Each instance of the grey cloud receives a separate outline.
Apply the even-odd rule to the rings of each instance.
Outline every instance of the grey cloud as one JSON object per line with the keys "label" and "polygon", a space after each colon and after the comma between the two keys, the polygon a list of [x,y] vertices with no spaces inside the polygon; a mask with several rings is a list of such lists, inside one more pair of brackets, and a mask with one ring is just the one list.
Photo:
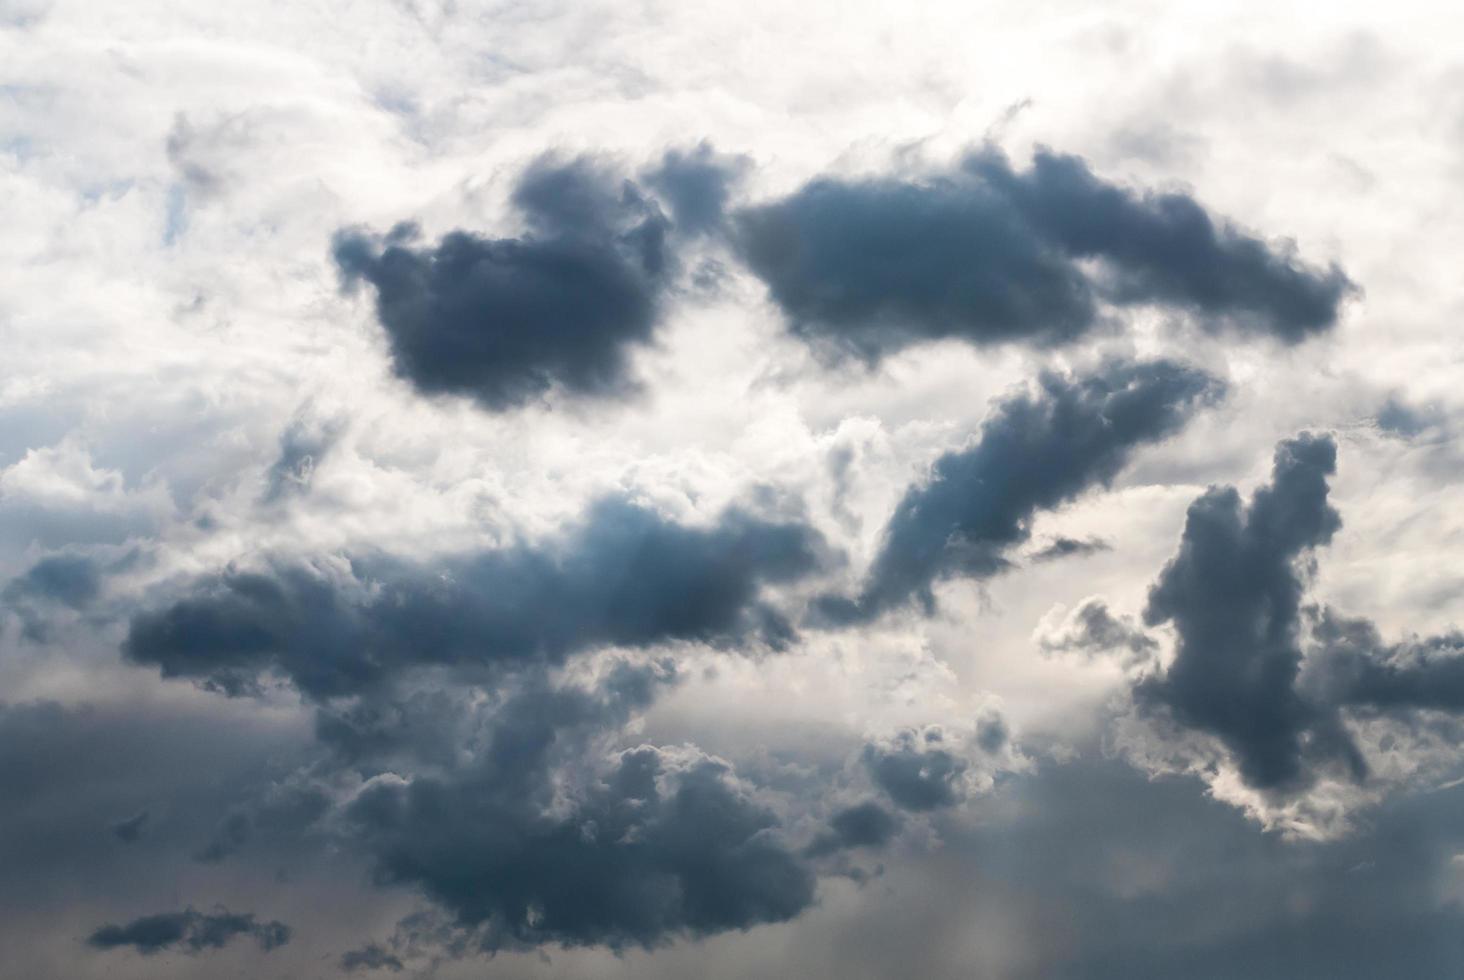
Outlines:
{"label": "grey cloud", "polygon": [[1110,484],[1136,449],[1175,433],[1197,408],[1219,396],[1223,385],[1200,370],[1163,360],[1133,363],[1110,363],[1092,373],[1075,377],[1044,373],[1036,393],[1017,396],[999,404],[984,423],[975,444],[937,459],[928,482],[909,489],[885,528],[881,545],[858,600],[828,600],[820,608],[835,621],[867,619],[913,598],[933,609],[933,583],[950,577],[989,578],[1010,567],[1007,551],[1029,539],[1031,518],[1038,510],[1055,508],[1091,488]]}
{"label": "grey cloud", "polygon": [[85,607],[100,594],[102,580],[101,571],[95,561],[88,556],[73,554],[58,554],[39,560],[31,568],[8,584],[4,592],[5,599],[46,599],[74,609]]}
{"label": "grey cloud", "polygon": [[1392,644],[1384,642],[1376,626],[1370,620],[1344,617],[1326,608],[1320,611],[1313,635],[1319,649],[1314,658],[1316,666],[1305,679],[1313,685],[1321,685],[1328,698],[1346,706],[1390,713],[1423,710],[1464,712],[1464,633],[1454,632],[1426,638],[1415,638]]}
{"label": "grey cloud", "polygon": [[566,782],[564,765],[580,765],[599,737],[640,707],[633,685],[613,684],[598,692],[530,683],[503,703],[470,763],[443,774],[380,777],[368,783],[349,805],[345,818],[355,844],[372,857],[378,882],[413,885],[447,910],[485,951],[532,945],[656,947],[679,935],[699,936],[791,919],[813,902],[814,877],[780,838],[778,816],[754,796],[725,763],[692,750],[643,746],[619,752],[590,777]]}
{"label": "grey cloud", "polygon": [[733,646],[754,639],[778,646],[791,638],[791,626],[759,596],[765,585],[794,581],[816,568],[822,547],[817,533],[798,523],[771,523],[733,509],[710,528],[677,525],[628,500],[606,499],[595,505],[583,521],[555,540],[539,546],[520,546],[418,564],[378,556],[359,559],[346,576],[302,563],[282,563],[263,571],[231,571],[195,584],[187,598],[133,618],[123,650],[131,661],[159,665],[164,676],[196,678],[232,695],[254,692],[263,673],[279,671],[312,697],[325,698],[368,689],[413,666],[557,661],[576,651],[607,645],[642,647],[676,640]]}
{"label": "grey cloud", "polygon": [[[995,792],[1000,802],[984,820],[942,827],[943,849],[925,879],[912,884],[928,902],[977,892],[1039,922],[1025,967],[1001,976],[1096,980],[1166,977],[1281,980],[1309,977],[1451,976],[1464,967],[1459,905],[1449,898],[1464,830],[1459,815],[1464,786],[1436,793],[1396,795],[1355,835],[1334,842],[1302,845],[1257,830],[1244,816],[1176,779],[1154,779],[1093,754],[1003,783]],[[938,943],[928,919],[904,924],[915,934],[898,937],[915,948]],[[892,938],[876,933],[858,939],[865,956]],[[966,912],[947,927],[970,931],[974,914]],[[939,976],[964,975],[955,968]]]}
{"label": "grey cloud", "polygon": [[1112,546],[1108,542],[1096,537],[1081,540],[1060,535],[1031,556],[1033,562],[1048,562],[1070,557],[1083,557],[1111,550]]}
{"label": "grey cloud", "polygon": [[1046,653],[1079,652],[1091,657],[1122,650],[1130,662],[1144,661],[1158,651],[1158,643],[1134,624],[1129,617],[1114,615],[1101,597],[1088,597],[1072,610],[1061,623],[1039,633],[1038,642],[1041,649]]}
{"label": "grey cloud", "polygon": [[1445,415],[1437,405],[1412,405],[1394,394],[1387,398],[1379,409],[1374,420],[1380,430],[1404,439],[1411,439],[1445,423]]}
{"label": "grey cloud", "polygon": [[149,811],[144,809],[129,817],[115,821],[109,825],[109,830],[119,840],[125,843],[134,843],[141,837],[149,818]]}
{"label": "grey cloud", "polygon": [[736,185],[751,167],[748,158],[719,154],[706,142],[691,150],[669,150],[658,165],[645,176],[645,183],[660,195],[669,205],[677,231],[686,234],[703,234],[722,228],[726,220],[727,206]]}
{"label": "grey cloud", "polygon": [[180,912],[162,913],[145,916],[123,925],[108,924],[97,929],[87,940],[89,945],[102,950],[129,947],[144,955],[151,955],[167,949],[179,949],[194,953],[223,947],[239,936],[250,936],[267,952],[287,943],[292,935],[289,926],[277,921],[258,922],[253,914],[235,914],[221,908],[210,913],[200,913],[190,908]]}
{"label": "grey cloud", "polygon": [[293,421],[281,435],[278,455],[265,474],[265,487],[261,499],[265,504],[275,503],[293,494],[308,490],[316,468],[330,451],[339,437],[341,427],[339,423],[314,421],[302,418]]}
{"label": "grey cloud", "polygon": [[1257,789],[1284,789],[1304,786],[1312,773],[1307,763],[1341,762],[1354,778],[1363,778],[1366,767],[1334,708],[1305,698],[1295,686],[1302,660],[1298,636],[1305,561],[1314,549],[1329,542],[1342,522],[1328,502],[1327,478],[1335,471],[1336,448],[1330,437],[1305,434],[1277,446],[1271,483],[1256,490],[1246,508],[1234,488],[1212,488],[1190,506],[1179,549],[1150,591],[1145,620],[1151,626],[1173,621],[1178,637],[1175,659],[1163,674],[1147,678],[1134,688],[1140,706],[1162,711],[1180,725],[1215,735],[1233,753],[1243,779]]}
{"label": "grey cloud", "polygon": [[366,281],[375,289],[377,314],[390,343],[394,371],[424,393],[470,395],[487,409],[501,411],[530,402],[555,387],[576,395],[612,396],[634,388],[629,359],[633,350],[651,341],[669,258],[665,243],[668,225],[654,201],[591,160],[564,162],[541,161],[524,174],[511,199],[529,231],[521,238],[488,239],[466,231],[452,231],[435,245],[419,245],[416,226],[402,223],[382,238],[357,230],[342,231],[334,237],[333,254],[347,287]]}
{"label": "grey cloud", "polygon": [[887,742],[865,745],[862,758],[874,782],[894,803],[907,810],[928,811],[953,805],[963,799],[965,794],[963,777],[970,764],[964,757],[952,751],[944,732],[932,726],[922,731],[903,729]]}
{"label": "grey cloud", "polygon": [[817,179],[786,198],[736,213],[734,238],[740,254],[789,318],[791,331],[804,340],[871,361],[918,342],[956,337],[981,345],[1020,341],[1046,347],[1067,344],[1095,328],[1103,319],[1102,305],[1161,305],[1191,312],[1205,330],[1227,329],[1295,343],[1331,327],[1355,287],[1337,266],[1321,269],[1301,263],[1290,245],[1273,246],[1214,218],[1185,194],[1140,192],[1100,180],[1080,158],[1039,150],[1027,172],[1017,172],[1003,155],[991,148],[970,155],[957,169],[923,178]]}
{"label": "grey cloud", "polygon": [[867,801],[839,809],[830,819],[828,830],[817,837],[804,852],[811,857],[819,857],[852,848],[880,848],[886,845],[899,830],[900,822],[898,817],[876,802]]}
{"label": "grey cloud", "polygon": [[367,970],[387,970],[394,973],[403,972],[404,965],[401,959],[377,944],[371,943],[360,948],[348,951],[342,955],[340,962],[341,969],[347,973]]}

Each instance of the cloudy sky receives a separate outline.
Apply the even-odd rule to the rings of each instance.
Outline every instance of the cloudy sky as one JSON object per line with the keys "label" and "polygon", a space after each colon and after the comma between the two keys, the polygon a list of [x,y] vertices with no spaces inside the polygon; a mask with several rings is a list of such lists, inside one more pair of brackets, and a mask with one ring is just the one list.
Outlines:
{"label": "cloudy sky", "polygon": [[1445,4],[1274,3],[1255,11],[1203,3],[475,3],[464,0],[326,0],[224,4],[0,0],[0,852],[0,974],[35,978],[869,978],[1433,978],[1464,973],[1464,526],[1459,263],[1464,254],[1464,21]]}

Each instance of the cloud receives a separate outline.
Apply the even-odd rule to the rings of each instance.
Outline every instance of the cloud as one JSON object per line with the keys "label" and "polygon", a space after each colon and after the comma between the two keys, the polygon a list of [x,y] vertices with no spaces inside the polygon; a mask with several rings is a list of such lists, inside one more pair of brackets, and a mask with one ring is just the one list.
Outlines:
{"label": "cloud", "polygon": [[1391,644],[1384,642],[1376,626],[1367,619],[1345,617],[1329,609],[1322,609],[1312,634],[1318,649],[1315,668],[1306,679],[1314,685],[1321,685],[1329,698],[1342,705],[1393,714],[1423,710],[1464,712],[1464,633],[1455,632]]}
{"label": "cloud", "polygon": [[1033,562],[1045,562],[1071,557],[1084,557],[1113,549],[1108,542],[1096,537],[1083,540],[1063,536],[1059,536],[1030,556]]}
{"label": "cloud", "polygon": [[485,950],[545,944],[653,948],[681,935],[701,936],[791,919],[813,903],[815,878],[781,839],[779,818],[724,761],[692,749],[643,745],[610,754],[603,764],[594,764],[592,746],[644,704],[619,684],[597,689],[546,686],[532,680],[501,704],[472,759],[446,773],[404,777],[387,774],[368,781],[348,804],[343,817],[354,845],[371,856],[379,882],[415,885],[453,916],[455,924]]}
{"label": "cloud", "polygon": [[124,843],[133,843],[141,838],[149,817],[149,811],[144,809],[129,817],[115,821],[109,825],[109,829],[116,838]]}
{"label": "cloud", "polygon": [[265,474],[265,486],[260,502],[267,504],[276,503],[294,494],[306,492],[309,488],[316,469],[335,445],[343,426],[338,422],[297,418],[281,433],[278,455]]}
{"label": "cloud", "polygon": [[996,405],[971,447],[943,455],[935,463],[928,481],[907,491],[888,523],[865,585],[856,600],[826,600],[821,609],[836,621],[866,619],[915,597],[927,609],[934,607],[933,584],[949,577],[988,578],[1009,568],[1008,550],[1029,540],[1032,515],[1071,500],[1090,488],[1110,484],[1138,447],[1158,441],[1178,430],[1196,409],[1218,397],[1223,385],[1199,370],[1166,360],[1131,363],[1110,362],[1093,373],[1077,376],[1042,374],[1036,392],[1019,395]]}
{"label": "cloud", "polygon": [[528,230],[521,238],[491,239],[465,231],[450,232],[435,245],[420,244],[416,226],[401,223],[382,238],[356,229],[338,232],[332,253],[347,287],[366,282],[375,290],[377,317],[388,335],[394,371],[424,394],[470,396],[486,409],[500,411],[523,405],[556,388],[577,396],[621,396],[633,387],[630,353],[651,341],[669,258],[664,241],[670,226],[655,202],[596,162],[583,158],[564,163],[543,159],[524,172],[511,199]]}
{"label": "cloud", "polygon": [[677,640],[731,646],[755,639],[780,646],[792,636],[788,622],[760,596],[763,586],[794,581],[815,569],[823,546],[817,532],[799,523],[772,523],[733,509],[708,528],[678,525],[637,504],[613,497],[596,503],[581,522],[552,541],[416,563],[377,555],[347,563],[282,561],[256,571],[231,570],[192,584],[188,597],[132,618],[124,648],[128,660],[159,666],[164,676],[196,678],[230,694],[250,693],[264,672],[277,671],[314,698],[327,698],[369,689],[415,666],[557,661],[574,652],[602,646],[646,647]]}
{"label": "cloud", "polygon": [[42,559],[6,586],[4,596],[8,599],[46,599],[74,609],[79,609],[89,604],[100,594],[102,577],[96,562],[87,556],[72,554],[59,554]]}
{"label": "cloud", "polygon": [[1151,627],[1172,621],[1178,636],[1174,660],[1163,673],[1144,679],[1134,689],[1140,707],[1164,713],[1180,726],[1213,734],[1231,752],[1247,785],[1264,791],[1303,788],[1313,776],[1308,763],[1341,762],[1354,779],[1362,779],[1367,768],[1333,707],[1305,699],[1295,687],[1303,656],[1298,637],[1306,562],[1314,549],[1328,543],[1342,522],[1329,503],[1327,479],[1335,470],[1336,446],[1329,437],[1304,434],[1277,445],[1271,484],[1257,488],[1246,507],[1233,487],[1212,488],[1190,506],[1178,552],[1152,586],[1143,618]]}
{"label": "cloud", "polygon": [[954,805],[964,799],[966,792],[964,777],[970,764],[964,757],[950,750],[948,738],[940,727],[929,727],[921,731],[906,729],[896,733],[889,741],[865,745],[862,759],[876,785],[898,806],[911,811],[928,811]]}
{"label": "cloud", "polygon": [[405,968],[402,960],[377,944],[371,943],[360,948],[348,951],[342,955],[340,962],[341,969],[347,973],[365,970],[376,970],[385,969],[398,974]]}
{"label": "cloud", "polygon": [[1079,652],[1090,658],[1114,652],[1123,652],[1127,663],[1134,664],[1145,662],[1158,652],[1159,644],[1126,616],[1117,616],[1110,611],[1104,599],[1094,596],[1085,599],[1059,621],[1044,620],[1034,635],[1043,653]]}
{"label": "cloud", "polygon": [[817,179],[782,199],[735,213],[735,247],[789,319],[792,333],[813,344],[872,361],[916,343],[955,337],[981,346],[1015,341],[1046,347],[1068,344],[1101,324],[1104,303],[1120,307],[1158,305],[1193,314],[1201,329],[1267,336],[1290,345],[1330,328],[1355,287],[1338,266],[1321,269],[1300,262],[1290,244],[1271,245],[1211,216],[1187,194],[1137,191],[1097,178],[1081,158],[1039,150],[1026,172],[1017,172],[998,150],[988,147],[970,155],[955,169],[919,178]]}
{"label": "cloud", "polygon": [[719,154],[706,142],[691,150],[668,150],[658,166],[645,175],[644,182],[668,203],[677,231],[689,235],[705,234],[723,229],[726,219],[727,206],[734,189],[750,169],[752,163],[745,157]]}
{"label": "cloud", "polygon": [[146,956],[170,949],[180,949],[192,953],[221,948],[240,936],[250,936],[267,952],[289,943],[291,928],[278,921],[258,922],[253,914],[235,914],[221,908],[211,913],[200,913],[190,908],[180,912],[160,913],[141,917],[123,925],[107,924],[94,931],[86,941],[94,948],[106,950],[129,946]]}
{"label": "cloud", "polygon": [[839,810],[829,819],[829,830],[818,836],[804,852],[811,857],[823,856],[851,848],[882,848],[895,836],[900,826],[900,819],[875,801],[865,801]]}

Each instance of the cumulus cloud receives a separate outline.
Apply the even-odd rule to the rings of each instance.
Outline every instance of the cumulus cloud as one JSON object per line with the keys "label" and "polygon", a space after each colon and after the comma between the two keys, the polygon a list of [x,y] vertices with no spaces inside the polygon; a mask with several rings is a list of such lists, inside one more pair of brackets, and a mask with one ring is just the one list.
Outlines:
{"label": "cumulus cloud", "polygon": [[1336,446],[1329,437],[1304,434],[1277,446],[1271,483],[1256,490],[1247,506],[1234,488],[1213,488],[1190,506],[1179,550],[1151,589],[1144,617],[1150,627],[1173,621],[1178,637],[1174,660],[1163,673],[1143,680],[1134,691],[1140,705],[1165,712],[1181,725],[1215,735],[1232,751],[1244,781],[1258,789],[1294,788],[1309,779],[1308,761],[1340,761],[1359,779],[1367,768],[1333,708],[1308,702],[1295,688],[1302,660],[1298,633],[1307,559],[1316,547],[1327,544],[1342,522],[1328,501],[1327,479],[1335,470]]}
{"label": "cumulus cloud", "polygon": [[1019,341],[1047,348],[1071,343],[1102,323],[1104,307],[1161,306],[1191,313],[1202,329],[1265,336],[1290,344],[1330,329],[1355,286],[1338,267],[1318,268],[1301,262],[1290,244],[1270,244],[1212,216],[1188,194],[1138,191],[1099,179],[1081,158],[1040,150],[1027,171],[1015,171],[1003,153],[988,147],[969,156],[953,170],[922,177],[818,178],[787,197],[737,212],[735,237],[739,253],[785,313],[794,334],[814,344],[872,361],[919,342],[955,337],[980,345]]}
{"label": "cumulus cloud", "polygon": [[523,237],[494,239],[463,231],[451,232],[434,245],[421,244],[416,226],[402,223],[382,237],[351,229],[336,234],[332,252],[347,287],[365,282],[375,290],[377,316],[389,339],[394,370],[423,393],[469,395],[486,408],[502,411],[539,398],[554,387],[576,395],[612,396],[633,388],[630,354],[651,340],[669,258],[665,244],[668,222],[654,202],[592,160],[580,159],[564,163],[542,160],[524,173],[511,199],[527,228]]}
{"label": "cumulus cloud", "polygon": [[420,562],[371,555],[348,563],[283,561],[257,571],[231,570],[196,583],[184,599],[132,618],[124,652],[134,662],[158,665],[164,676],[196,678],[233,695],[253,692],[263,672],[279,672],[312,697],[323,698],[365,690],[415,666],[562,660],[568,653],[610,645],[643,647],[677,640],[732,646],[755,638],[775,646],[789,641],[792,626],[762,595],[764,586],[794,581],[816,569],[822,549],[818,533],[801,524],[770,522],[733,509],[709,527],[680,525],[625,499],[604,499],[578,524],[552,541]]}
{"label": "cumulus cloud", "polygon": [[367,782],[347,805],[343,816],[354,844],[371,856],[378,881],[413,885],[449,912],[479,947],[489,950],[527,945],[656,947],[679,935],[705,935],[791,919],[813,903],[815,878],[781,836],[779,815],[726,762],[689,747],[639,746],[612,753],[600,765],[586,757],[604,732],[613,730],[644,705],[650,692],[625,683],[589,689],[528,683],[500,707],[473,758],[448,773],[377,777]]}
{"label": "cumulus cloud", "polygon": [[1137,449],[1175,433],[1196,409],[1218,397],[1224,386],[1204,372],[1170,361],[1112,362],[1091,373],[1075,376],[1044,373],[1035,392],[1021,394],[996,405],[971,447],[945,454],[935,462],[929,480],[908,490],[887,524],[866,582],[857,598],[826,600],[823,611],[837,621],[866,619],[914,598],[928,610],[934,606],[933,584],[949,577],[988,578],[1009,568],[1008,551],[1028,541],[1033,514],[1069,501],[1091,488],[1109,485]]}
{"label": "cumulus cloud", "polygon": [[1314,670],[1306,680],[1339,704],[1390,714],[1424,711],[1464,712],[1464,633],[1455,632],[1429,637],[1413,637],[1399,643],[1385,643],[1376,625],[1369,620],[1344,616],[1331,609],[1319,609],[1312,639],[1318,649]]}
{"label": "cumulus cloud", "polygon": [[92,947],[102,950],[130,947],[145,956],[173,949],[194,953],[221,948],[240,936],[251,936],[263,950],[270,951],[286,944],[291,938],[291,929],[277,920],[259,922],[253,914],[236,914],[221,908],[209,913],[200,913],[190,908],[183,911],[153,914],[120,925],[112,924],[103,925],[90,935],[87,941]]}
{"label": "cumulus cloud", "polygon": [[893,838],[900,828],[899,818],[877,802],[866,801],[839,809],[830,819],[828,829],[814,840],[805,852],[810,856],[822,856],[853,848],[881,849]]}

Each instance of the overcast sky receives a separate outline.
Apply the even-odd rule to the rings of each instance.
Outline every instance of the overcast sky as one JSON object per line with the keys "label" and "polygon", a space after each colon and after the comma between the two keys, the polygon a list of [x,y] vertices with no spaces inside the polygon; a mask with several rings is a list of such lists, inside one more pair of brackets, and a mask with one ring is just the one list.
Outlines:
{"label": "overcast sky", "polygon": [[1459,323],[1464,311],[1464,22],[1448,3],[960,3],[473,3],[466,0],[327,0],[225,4],[0,0],[0,974],[43,980],[213,978],[1256,978],[1444,977],[1464,973],[1464,458]]}

